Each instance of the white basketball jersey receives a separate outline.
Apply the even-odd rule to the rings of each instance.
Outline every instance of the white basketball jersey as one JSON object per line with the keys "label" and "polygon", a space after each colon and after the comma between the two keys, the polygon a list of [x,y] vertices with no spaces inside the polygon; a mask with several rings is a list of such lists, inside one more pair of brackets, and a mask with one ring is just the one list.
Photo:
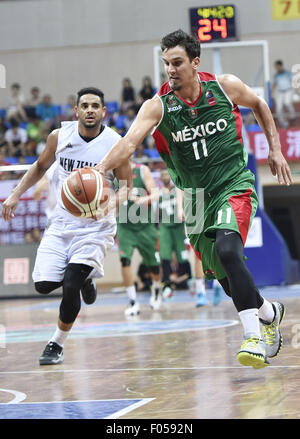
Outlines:
{"label": "white basketball jersey", "polygon": [[58,182],[57,178],[58,172],[58,167],[57,162],[54,162],[50,168],[46,171],[45,175],[49,183],[48,188],[46,202],[46,207],[45,212],[48,219],[50,219],[53,214],[55,208],[57,203],[57,194],[56,194]]}
{"label": "white basketball jersey", "polygon": [[[80,222],[95,222],[95,219],[85,218],[78,218],[70,214],[64,207],[61,197],[61,189],[64,181],[71,173],[75,169],[85,168],[85,166],[94,167],[98,164],[115,143],[122,137],[109,127],[105,126],[102,132],[97,137],[87,143],[78,133],[78,121],[69,121],[67,122],[62,122],[58,137],[58,143],[56,152],[57,172],[57,197],[58,205],[57,209],[59,214],[65,216],[69,220],[73,219]],[[105,176],[112,190],[114,190],[114,174],[112,170],[105,174]],[[113,214],[109,214],[105,217],[105,221],[109,220],[114,220]]]}

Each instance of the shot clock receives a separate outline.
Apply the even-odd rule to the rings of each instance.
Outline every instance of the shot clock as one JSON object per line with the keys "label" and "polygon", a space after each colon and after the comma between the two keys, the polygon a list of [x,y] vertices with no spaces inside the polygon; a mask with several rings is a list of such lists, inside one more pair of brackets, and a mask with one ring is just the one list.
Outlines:
{"label": "shot clock", "polygon": [[189,8],[190,19],[191,33],[203,43],[226,41],[232,41],[237,40],[235,20],[236,11],[234,5],[217,5],[219,6],[214,6],[194,8]]}

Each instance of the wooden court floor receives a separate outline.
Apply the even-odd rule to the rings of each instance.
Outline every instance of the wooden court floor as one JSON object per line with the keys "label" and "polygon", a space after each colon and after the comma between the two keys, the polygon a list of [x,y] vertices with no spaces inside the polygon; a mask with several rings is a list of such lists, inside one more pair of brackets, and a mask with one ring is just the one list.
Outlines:
{"label": "wooden court floor", "polygon": [[281,327],[285,343],[277,358],[271,359],[271,365],[261,370],[240,366],[235,357],[242,340],[242,328],[231,301],[226,298],[216,307],[210,303],[202,308],[195,308],[195,299],[186,292],[176,292],[175,297],[163,304],[161,310],[153,312],[148,305],[149,293],[139,293],[142,313],[137,317],[126,319],[123,312],[127,302],[124,293],[101,293],[93,305],[83,306],[64,349],[64,364],[52,366],[39,366],[38,359],[55,328],[60,298],[44,298],[0,301],[0,419],[11,418],[36,417],[68,418],[171,419],[300,419],[300,286],[291,288],[266,289],[265,296],[269,299],[279,298],[288,308]]}

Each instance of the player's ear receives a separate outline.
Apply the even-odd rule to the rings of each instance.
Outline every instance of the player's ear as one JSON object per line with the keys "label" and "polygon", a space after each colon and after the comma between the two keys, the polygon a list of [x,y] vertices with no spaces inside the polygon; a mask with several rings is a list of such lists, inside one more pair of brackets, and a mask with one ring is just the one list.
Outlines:
{"label": "player's ear", "polygon": [[107,110],[106,106],[103,106],[103,119],[105,119],[107,115]]}
{"label": "player's ear", "polygon": [[78,106],[75,106],[75,113],[77,120],[78,118]]}
{"label": "player's ear", "polygon": [[196,70],[199,68],[200,64],[200,57],[196,57],[192,60],[192,64],[191,62],[193,68]]}

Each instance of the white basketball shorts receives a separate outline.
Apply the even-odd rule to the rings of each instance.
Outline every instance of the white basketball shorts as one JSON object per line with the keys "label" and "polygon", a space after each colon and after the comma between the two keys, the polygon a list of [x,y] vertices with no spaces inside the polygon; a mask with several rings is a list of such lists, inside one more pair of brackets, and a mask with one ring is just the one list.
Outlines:
{"label": "white basketball shorts", "polygon": [[34,282],[46,281],[61,282],[63,279],[66,267],[70,263],[84,264],[93,267],[93,270],[88,277],[103,277],[104,273],[103,266],[103,261],[107,251],[114,245],[114,237],[116,233],[116,226],[115,222],[109,221],[67,221],[59,219],[53,219],[48,229],[46,229],[38,249],[34,268],[32,276]]}

